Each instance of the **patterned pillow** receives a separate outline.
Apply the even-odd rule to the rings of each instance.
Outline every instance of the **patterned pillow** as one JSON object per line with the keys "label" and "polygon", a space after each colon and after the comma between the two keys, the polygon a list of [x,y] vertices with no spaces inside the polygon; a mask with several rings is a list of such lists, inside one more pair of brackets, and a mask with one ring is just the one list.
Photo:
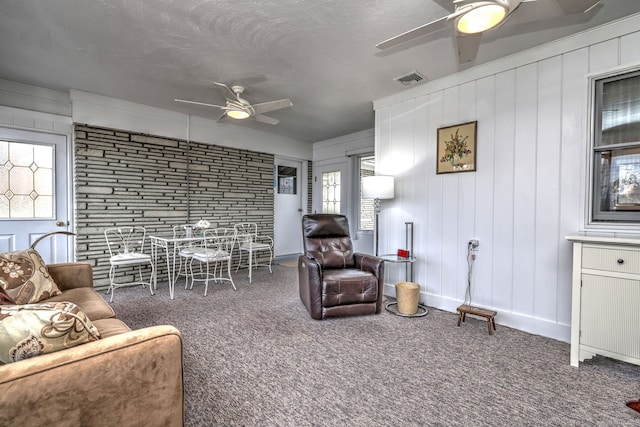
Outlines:
{"label": "patterned pillow", "polygon": [[9,304],[14,305],[16,304],[15,300],[12,298],[2,286],[0,286],[0,305],[5,305]]}
{"label": "patterned pillow", "polygon": [[53,302],[49,303],[18,305],[0,305],[0,364],[5,364],[22,360],[46,353],[50,353],[100,339],[100,333],[83,312],[75,304],[68,302]]}
{"label": "patterned pillow", "polygon": [[59,289],[49,274],[45,263],[37,251],[33,249],[4,253],[0,254],[0,284],[16,302],[16,304],[29,304],[39,302],[53,296],[61,294]]}

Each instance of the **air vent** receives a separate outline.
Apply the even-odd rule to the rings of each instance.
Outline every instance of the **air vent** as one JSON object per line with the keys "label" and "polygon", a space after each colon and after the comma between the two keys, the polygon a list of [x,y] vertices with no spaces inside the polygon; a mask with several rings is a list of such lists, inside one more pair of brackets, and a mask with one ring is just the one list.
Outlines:
{"label": "air vent", "polygon": [[419,72],[417,71],[412,71],[412,72],[406,75],[398,77],[393,80],[395,80],[401,83],[402,85],[407,86],[413,85],[420,82],[425,81],[427,80],[425,76]]}

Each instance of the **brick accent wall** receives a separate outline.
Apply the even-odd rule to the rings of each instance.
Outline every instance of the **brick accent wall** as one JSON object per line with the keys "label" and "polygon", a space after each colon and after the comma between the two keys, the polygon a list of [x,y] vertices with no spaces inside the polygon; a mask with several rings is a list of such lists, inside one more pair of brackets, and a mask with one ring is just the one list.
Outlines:
{"label": "brick accent wall", "polygon": [[[172,235],[172,226],[188,223],[194,223],[203,218],[209,220],[212,227],[225,227],[237,222],[257,222],[259,234],[273,236],[274,216],[273,179],[274,157],[270,154],[130,132],[75,124],[75,174],[76,209],[75,216],[77,237],[76,258],[80,261],[87,261],[93,265],[95,286],[107,285],[109,268],[108,251],[104,235],[105,228],[123,225],[141,225],[147,228],[147,234]],[[123,281],[132,279],[133,271],[125,271],[116,279]],[[159,280],[164,280],[164,271],[160,270]],[[148,243],[144,251],[149,251]]]}

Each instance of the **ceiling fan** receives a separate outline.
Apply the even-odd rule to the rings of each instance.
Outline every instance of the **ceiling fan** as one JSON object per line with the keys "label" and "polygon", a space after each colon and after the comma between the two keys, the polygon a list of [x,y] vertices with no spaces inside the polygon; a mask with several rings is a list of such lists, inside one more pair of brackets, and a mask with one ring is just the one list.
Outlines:
{"label": "ceiling fan", "polygon": [[200,102],[181,99],[175,99],[176,102],[186,103],[210,107],[215,107],[224,110],[222,114],[217,120],[221,120],[224,116],[240,120],[249,118],[253,118],[259,122],[274,125],[278,124],[280,120],[264,115],[263,113],[290,107],[294,104],[288,99],[284,99],[255,104],[250,103],[241,97],[245,89],[243,86],[235,85],[230,88],[223,83],[213,82],[214,87],[226,100],[225,106]]}
{"label": "ceiling fan", "polygon": [[[456,44],[458,52],[458,59],[460,64],[474,60],[477,54],[481,36],[483,32],[493,29],[505,23],[523,3],[543,2],[545,0],[452,0],[454,10],[448,15],[408,31],[376,44],[377,48],[382,50],[391,48],[425,35],[430,34],[445,28],[453,21],[456,34]],[[571,14],[581,12],[586,13],[592,11],[602,0],[555,0],[565,14]]]}

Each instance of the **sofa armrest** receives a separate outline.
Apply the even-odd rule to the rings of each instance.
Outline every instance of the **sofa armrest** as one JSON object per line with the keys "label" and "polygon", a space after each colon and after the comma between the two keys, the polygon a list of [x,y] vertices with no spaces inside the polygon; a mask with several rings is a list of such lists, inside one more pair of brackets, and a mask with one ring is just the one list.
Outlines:
{"label": "sofa armrest", "polygon": [[154,326],[117,335],[64,350],[5,365],[0,367],[0,411],[4,420],[11,420],[14,425],[54,425],[58,426],[101,425],[137,425],[180,426],[184,424],[182,341],[181,333],[173,326]]}
{"label": "sofa armrest", "polygon": [[72,262],[68,263],[52,264],[46,265],[49,273],[59,289],[63,291],[68,289],[86,287],[93,287],[93,272],[90,264],[82,262]]}

